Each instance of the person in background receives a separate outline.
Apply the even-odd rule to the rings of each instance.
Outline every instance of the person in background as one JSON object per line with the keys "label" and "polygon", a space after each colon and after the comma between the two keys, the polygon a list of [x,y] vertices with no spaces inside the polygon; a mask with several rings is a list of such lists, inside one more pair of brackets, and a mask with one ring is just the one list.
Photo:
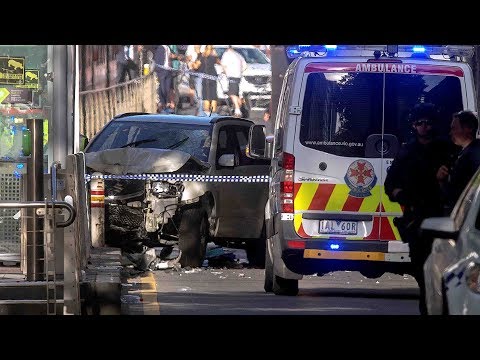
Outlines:
{"label": "person in background", "polygon": [[[204,110],[207,113],[216,113],[217,109],[217,102],[218,98],[217,93],[217,81],[212,79],[203,78],[202,83],[202,94],[203,98]],[[217,77],[217,73],[215,68],[215,64],[220,64],[220,60],[215,50],[212,45],[206,45],[204,52],[201,53],[200,59],[200,66],[198,70],[201,73],[212,76]]]}
{"label": "person in background", "polygon": [[438,168],[437,177],[441,185],[445,199],[445,215],[449,215],[453,209],[459,197],[474,174],[480,166],[480,140],[476,138],[478,127],[478,117],[471,111],[465,110],[453,114],[450,133],[453,142],[462,148],[450,169],[447,163]]}
{"label": "person in background", "polygon": [[394,159],[387,173],[384,185],[385,192],[391,201],[396,202],[404,207],[403,216],[393,220],[399,231],[402,241],[408,243],[413,274],[420,288],[420,298],[419,309],[421,314],[427,314],[425,299],[425,288],[423,266],[430,252],[433,239],[422,235],[419,231],[422,220],[428,217],[443,216],[443,205],[440,187],[436,177],[437,172],[441,165],[447,161],[456,150],[451,143],[441,140],[436,137],[437,110],[433,104],[423,103],[415,106],[410,114],[415,140],[402,146],[398,154]]}
{"label": "person in background", "polygon": [[270,59],[271,55],[270,49],[270,45],[255,45],[255,47],[256,47],[260,50]]}
{"label": "person in background", "polygon": [[168,112],[175,112],[175,105],[178,92],[178,86],[181,78],[180,73],[181,60],[183,59],[183,56],[179,54],[177,45],[168,45],[170,52],[170,66],[173,70],[171,72],[172,80],[170,83],[170,88],[168,97],[167,108]]}
{"label": "person in background", "polygon": [[269,103],[263,114],[263,121],[268,122],[270,121],[271,116],[270,105],[271,107],[270,103]]}
{"label": "person in background", "polygon": [[241,109],[242,105],[239,95],[240,90],[239,87],[243,72],[245,71],[247,67],[246,62],[242,55],[235,51],[232,45],[229,45],[227,49],[222,56],[221,63],[228,81],[228,94],[230,97],[234,106],[234,116],[241,117],[242,115]]}
{"label": "person in background", "polygon": [[[189,71],[196,73],[200,72],[198,70],[201,64],[200,60],[201,56],[201,45],[189,45],[185,53],[188,64]],[[191,73],[190,78],[191,87],[195,90],[195,100],[197,104],[198,108],[197,115],[201,116],[205,114],[203,110],[202,85],[202,78]]]}
{"label": "person in background", "polygon": [[179,56],[180,54],[184,59],[186,55],[186,50],[187,50],[189,45],[177,45],[178,52]]}
{"label": "person in background", "polygon": [[157,112],[162,112],[166,110],[170,92],[172,79],[172,71],[165,68],[170,68],[170,48],[166,45],[157,45],[154,54],[154,64],[155,62],[154,70],[156,73],[159,83],[158,88],[159,104],[158,102]]}
{"label": "person in background", "polygon": [[138,69],[136,62],[134,60],[135,57],[133,45],[122,45],[119,50],[116,57],[117,65],[118,83],[122,83],[126,81],[127,75],[130,81],[136,77],[136,73]]}

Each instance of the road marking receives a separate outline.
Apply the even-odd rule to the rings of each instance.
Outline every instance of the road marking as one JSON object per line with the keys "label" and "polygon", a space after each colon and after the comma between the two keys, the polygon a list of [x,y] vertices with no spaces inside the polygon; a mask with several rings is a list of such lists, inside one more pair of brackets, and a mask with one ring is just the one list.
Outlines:
{"label": "road marking", "polygon": [[148,273],[137,276],[133,278],[128,278],[127,283],[128,289],[125,288],[126,292],[123,296],[125,304],[122,304],[122,313],[126,315],[159,315],[160,311],[160,305],[157,300],[157,291],[155,279],[152,272],[148,272]]}
{"label": "road marking", "polygon": [[140,294],[143,310],[144,315],[160,315],[160,305],[157,300],[157,291],[155,278],[152,272],[148,272],[146,276],[141,277],[141,281],[142,285],[146,285],[141,287]]}

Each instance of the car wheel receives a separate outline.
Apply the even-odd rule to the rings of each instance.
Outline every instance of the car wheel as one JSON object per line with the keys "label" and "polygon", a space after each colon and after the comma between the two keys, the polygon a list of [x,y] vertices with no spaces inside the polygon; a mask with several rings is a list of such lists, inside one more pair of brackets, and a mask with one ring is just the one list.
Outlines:
{"label": "car wheel", "polygon": [[260,238],[248,241],[246,248],[247,258],[249,262],[249,265],[257,268],[264,269],[265,267],[266,255],[266,242],[265,221],[262,228],[262,229]]}
{"label": "car wheel", "polygon": [[265,253],[265,262],[264,283],[264,288],[265,292],[270,293],[268,292],[273,292],[273,283],[274,271],[273,262],[268,250],[266,250]]}
{"label": "car wheel", "polygon": [[179,231],[179,248],[182,253],[180,259],[180,263],[182,267],[199,267],[202,265],[206,251],[206,246],[208,242],[208,233],[207,220],[204,211],[198,208],[191,208],[183,211]]}
{"label": "car wheel", "polygon": [[277,275],[273,275],[273,291],[275,295],[293,296],[297,295],[299,290],[298,285],[298,280],[292,279],[286,279],[281,277]]}

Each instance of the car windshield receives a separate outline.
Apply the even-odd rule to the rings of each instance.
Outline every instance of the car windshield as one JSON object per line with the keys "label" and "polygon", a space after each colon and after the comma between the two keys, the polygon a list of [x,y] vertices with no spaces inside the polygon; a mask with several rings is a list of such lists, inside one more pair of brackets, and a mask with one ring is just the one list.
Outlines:
{"label": "car windshield", "polygon": [[[256,48],[248,48],[234,47],[234,50],[241,54],[245,60],[247,64],[269,64],[269,59],[263,52]],[[221,58],[226,49],[225,47],[215,47],[218,56]]]}
{"label": "car windshield", "polygon": [[121,121],[117,120],[111,122],[92,142],[86,152],[93,152],[111,149],[130,147],[164,149],[179,150],[190,154],[200,160],[207,162],[210,148],[211,131],[211,127],[207,125],[198,125],[156,122]]}

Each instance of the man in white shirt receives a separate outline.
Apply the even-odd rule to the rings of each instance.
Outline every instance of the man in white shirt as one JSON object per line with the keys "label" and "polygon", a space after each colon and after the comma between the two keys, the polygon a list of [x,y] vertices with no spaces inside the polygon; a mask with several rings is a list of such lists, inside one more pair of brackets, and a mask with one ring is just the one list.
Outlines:
{"label": "man in white shirt", "polygon": [[243,72],[246,70],[247,66],[244,58],[237,51],[236,52],[231,44],[228,48],[224,53],[221,59],[221,64],[228,79],[228,94],[232,100],[233,104],[235,108],[234,112],[235,116],[241,117],[242,114],[240,109],[241,107],[241,102],[239,96],[239,87]]}

